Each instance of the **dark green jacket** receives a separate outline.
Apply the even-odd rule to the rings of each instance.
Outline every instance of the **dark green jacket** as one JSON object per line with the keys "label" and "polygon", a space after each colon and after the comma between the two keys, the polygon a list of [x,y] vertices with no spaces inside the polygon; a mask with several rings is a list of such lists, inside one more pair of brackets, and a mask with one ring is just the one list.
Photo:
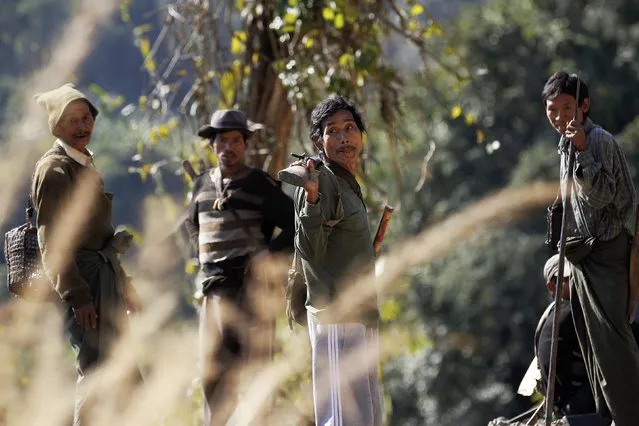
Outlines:
{"label": "dark green jacket", "polygon": [[345,313],[346,317],[337,314],[331,310],[331,305],[349,285],[353,284],[362,273],[370,273],[374,267],[375,258],[367,214],[364,203],[347,182],[334,174],[327,167],[320,167],[319,182],[320,199],[317,204],[306,203],[306,192],[301,188],[297,189],[295,197],[296,225],[295,248],[301,259],[308,290],[306,307],[309,313],[315,316],[318,321],[327,323],[350,322],[372,323],[378,320],[377,297],[367,300],[364,308]]}

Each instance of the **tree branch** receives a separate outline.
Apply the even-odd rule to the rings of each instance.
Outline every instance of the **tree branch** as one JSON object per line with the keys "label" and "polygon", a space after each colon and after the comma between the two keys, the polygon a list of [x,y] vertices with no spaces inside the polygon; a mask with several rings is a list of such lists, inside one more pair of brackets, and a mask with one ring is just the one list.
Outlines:
{"label": "tree branch", "polygon": [[422,162],[421,169],[421,174],[420,179],[414,189],[415,193],[419,192],[423,187],[426,181],[430,177],[430,173],[428,167],[430,161],[434,155],[436,148],[435,142],[431,141],[430,144],[429,149]]}

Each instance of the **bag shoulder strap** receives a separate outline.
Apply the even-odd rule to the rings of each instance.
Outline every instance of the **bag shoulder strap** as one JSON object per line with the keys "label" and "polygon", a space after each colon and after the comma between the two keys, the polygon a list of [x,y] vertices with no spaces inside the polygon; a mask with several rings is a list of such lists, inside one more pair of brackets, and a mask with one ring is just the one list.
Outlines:
{"label": "bag shoulder strap", "polygon": [[332,174],[345,180],[361,201],[366,210],[366,206],[361,188],[354,175],[337,163],[329,160],[323,152],[322,152],[315,156],[305,157],[313,160],[318,165],[317,167],[325,166]]}
{"label": "bag shoulder strap", "polygon": [[294,249],[293,252],[292,268],[296,270],[297,272],[302,273],[303,273],[303,267],[301,259],[302,258],[298,255],[297,250]]}
{"label": "bag shoulder strap", "polygon": [[366,208],[361,187],[354,176],[347,170],[337,163],[326,160],[325,163],[326,168],[330,171],[336,176],[346,181],[353,191],[358,197],[364,205],[365,209]]}
{"label": "bag shoulder strap", "polygon": [[46,158],[55,157],[59,160],[62,165],[68,165],[71,159],[67,156],[63,148],[56,144],[53,148],[46,152],[36,163],[30,181],[29,191],[27,199],[27,206],[25,211],[26,221],[30,225],[35,211],[35,207],[33,201],[33,196],[31,188],[33,183],[38,166],[42,160]]}

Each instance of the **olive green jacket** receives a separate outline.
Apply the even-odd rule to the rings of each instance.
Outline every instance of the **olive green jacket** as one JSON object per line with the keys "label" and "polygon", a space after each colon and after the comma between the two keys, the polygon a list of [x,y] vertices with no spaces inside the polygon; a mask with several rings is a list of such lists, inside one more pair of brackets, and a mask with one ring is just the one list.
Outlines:
{"label": "olive green jacket", "polygon": [[319,182],[320,197],[317,204],[306,203],[306,193],[302,188],[298,188],[295,197],[296,225],[295,248],[301,260],[308,291],[306,307],[308,312],[319,321],[324,323],[347,322],[376,323],[378,318],[377,299],[376,294],[371,298],[366,299],[362,305],[354,300],[353,308],[346,312],[333,312],[331,306],[346,289],[365,273],[370,273],[374,267],[375,258],[366,208],[362,200],[345,180],[332,172],[326,167],[320,167]]}
{"label": "olive green jacket", "polygon": [[[76,262],[76,257],[81,250],[99,251],[107,248],[109,242],[114,234],[114,228],[111,222],[112,195],[104,192],[103,179],[94,167],[82,165],[68,156],[63,148],[57,144],[37,162],[32,185],[32,194],[33,204],[36,211],[36,222],[44,269],[57,292],[63,300],[71,302],[72,306],[77,307],[90,303],[93,299],[87,279],[80,271]],[[123,285],[125,291],[130,290],[130,283],[126,279]],[[113,267],[121,269],[119,262]]]}

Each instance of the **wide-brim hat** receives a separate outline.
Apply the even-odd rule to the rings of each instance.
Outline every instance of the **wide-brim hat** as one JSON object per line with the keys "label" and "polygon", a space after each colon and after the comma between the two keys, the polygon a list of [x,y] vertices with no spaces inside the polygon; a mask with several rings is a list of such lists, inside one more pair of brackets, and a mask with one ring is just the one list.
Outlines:
{"label": "wide-brim hat", "polygon": [[246,115],[244,112],[237,110],[218,110],[213,113],[209,124],[203,126],[198,130],[197,135],[206,139],[214,139],[216,134],[223,131],[228,131],[235,130],[240,131],[248,136],[250,136],[262,126],[247,119]]}
{"label": "wide-brim hat", "polygon": [[[560,255],[556,254],[549,258],[544,266],[543,272],[546,283],[551,281],[558,273],[559,267],[559,256]],[[570,265],[566,260],[564,263],[563,276],[568,278],[570,275]]]}

